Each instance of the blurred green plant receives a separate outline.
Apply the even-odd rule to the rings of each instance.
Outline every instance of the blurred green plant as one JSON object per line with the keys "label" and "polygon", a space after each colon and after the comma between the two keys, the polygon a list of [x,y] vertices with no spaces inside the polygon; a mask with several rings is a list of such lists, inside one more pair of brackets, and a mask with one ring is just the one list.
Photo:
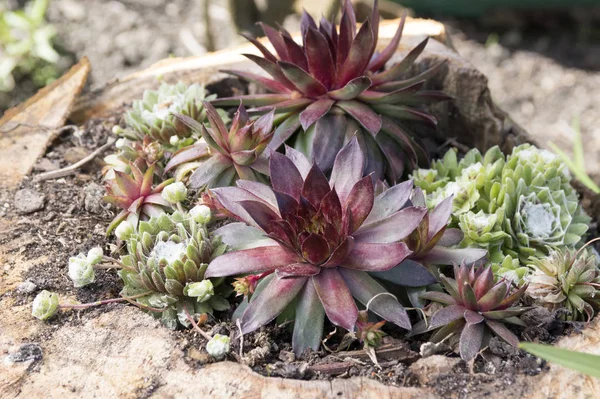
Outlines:
{"label": "blurred green plant", "polygon": [[564,367],[578,371],[582,373],[593,377],[600,378],[600,356],[591,354],[578,352],[546,345],[522,342],[519,347],[536,356],[550,362],[555,363]]}
{"label": "blurred green plant", "polygon": [[35,85],[40,87],[44,86],[56,78],[58,74],[58,69],[56,65],[60,56],[53,47],[52,41],[57,32],[53,26],[46,23],[44,17],[49,4],[49,0],[32,0],[21,10],[9,11],[4,5],[0,5],[0,91],[8,92],[13,90],[15,86],[15,74],[30,75]]}
{"label": "blurred green plant", "polygon": [[561,159],[567,166],[576,179],[580,181],[585,186],[595,193],[600,194],[600,188],[590,177],[586,172],[585,163],[585,157],[583,149],[583,145],[581,136],[579,118],[574,118],[574,119],[570,128],[572,132],[573,150],[573,160],[554,143],[550,142],[549,144],[552,149]]}

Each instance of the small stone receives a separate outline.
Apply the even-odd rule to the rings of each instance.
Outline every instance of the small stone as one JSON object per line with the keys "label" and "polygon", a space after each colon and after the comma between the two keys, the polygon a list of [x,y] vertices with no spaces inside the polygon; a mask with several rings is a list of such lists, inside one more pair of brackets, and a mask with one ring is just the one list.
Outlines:
{"label": "small stone", "polygon": [[278,358],[282,361],[286,363],[290,363],[295,361],[295,354],[292,352],[283,350],[281,351],[280,352]]}
{"label": "small stone", "polygon": [[89,155],[89,151],[82,147],[74,147],[67,150],[64,155],[64,159],[67,163],[72,164],[78,162],[84,158]]}
{"label": "small stone", "polygon": [[210,360],[210,356],[205,352],[201,351],[194,347],[191,347],[187,352],[187,354],[189,358],[202,363],[208,363]]}
{"label": "small stone", "polygon": [[16,352],[12,353],[7,356],[7,360],[10,362],[15,363],[31,361],[36,361],[41,360],[43,356],[41,347],[36,344],[22,344]]}
{"label": "small stone", "polygon": [[18,293],[26,294],[30,294],[34,292],[37,288],[37,286],[32,282],[28,280],[26,280],[18,285],[16,289]]}
{"label": "small stone", "polygon": [[105,188],[98,184],[93,182],[84,187],[84,192],[85,196],[84,201],[84,206],[85,210],[91,213],[96,214],[100,214],[104,210],[103,205],[102,199],[105,194]]}
{"label": "small stone", "polygon": [[34,167],[35,170],[43,172],[53,171],[59,169],[60,167],[59,163],[54,161],[52,161],[47,158],[43,158],[38,161],[38,162]]}
{"label": "small stone", "polygon": [[419,359],[419,360],[410,366],[410,370],[417,376],[421,384],[426,384],[438,375],[452,373],[453,368],[462,360],[459,358],[453,358],[442,355],[433,355],[426,358]]}
{"label": "small stone", "polygon": [[34,212],[43,209],[44,205],[45,197],[44,195],[32,189],[23,189],[16,192],[14,200],[14,205],[20,213],[26,214]]}

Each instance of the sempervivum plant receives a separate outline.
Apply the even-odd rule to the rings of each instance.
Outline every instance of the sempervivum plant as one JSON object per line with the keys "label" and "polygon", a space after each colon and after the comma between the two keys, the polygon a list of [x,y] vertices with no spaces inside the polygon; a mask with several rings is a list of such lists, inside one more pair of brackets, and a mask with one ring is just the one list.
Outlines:
{"label": "sempervivum plant", "polygon": [[422,294],[422,298],[437,302],[445,306],[435,312],[427,323],[422,322],[414,327],[413,334],[418,334],[427,331],[438,330],[431,336],[430,341],[436,343],[447,339],[450,344],[457,345],[461,358],[465,360],[471,360],[487,345],[491,336],[496,335],[515,347],[519,344],[518,337],[506,327],[505,323],[520,325],[525,324],[517,317],[530,308],[512,306],[523,294],[528,286],[523,286],[517,290],[511,290],[511,283],[503,278],[495,284],[492,269],[488,266],[476,267],[463,265],[454,267],[455,280],[440,274],[439,279],[447,293],[432,291]]}
{"label": "sempervivum plant", "polygon": [[[123,297],[136,297],[136,302],[158,317],[170,328],[176,328],[178,322],[188,327],[189,321],[187,314],[191,316],[227,309],[229,305],[225,297],[231,289],[222,283],[222,279],[205,279],[205,272],[209,262],[217,256],[225,252],[227,246],[221,243],[220,238],[209,233],[206,224],[197,222],[192,214],[177,211],[170,215],[163,214],[139,225],[139,229],[126,240],[127,254],[121,257],[122,269],[118,272],[125,285],[122,292]],[[149,293],[140,298],[139,293]]]}
{"label": "sempervivum plant", "polygon": [[229,186],[239,179],[257,181],[266,181],[264,175],[268,175],[268,163],[265,157],[261,157],[273,135],[273,112],[269,113],[255,120],[250,120],[244,107],[240,104],[229,129],[214,107],[208,102],[203,103],[211,128],[205,128],[203,124],[183,114],[175,114],[176,118],[196,132],[202,135],[204,142],[182,149],[175,153],[165,168],[166,173],[176,168],[176,180],[187,179],[189,172],[189,184],[192,188]]}
{"label": "sempervivum plant", "polygon": [[458,161],[454,150],[450,150],[442,160],[434,162],[431,170],[419,170],[414,174],[415,184],[427,191],[428,205],[433,206],[453,194],[453,219],[451,226],[460,228],[465,235],[461,245],[489,249],[491,261],[497,264],[505,262],[506,256],[519,260],[521,266],[525,266],[531,256],[538,258],[548,255],[548,248],[572,248],[580,244],[582,237],[588,228],[589,219],[579,207],[577,194],[570,184],[571,179],[566,166],[557,156],[545,150],[541,150],[528,144],[515,147],[512,154],[505,158],[498,147],[491,148],[483,157],[476,149],[469,152],[462,160]]}
{"label": "sempervivum plant", "polygon": [[170,145],[171,137],[182,138],[189,137],[192,133],[191,129],[185,124],[174,117],[174,113],[182,114],[201,122],[204,118],[202,100],[212,100],[215,95],[207,96],[203,86],[196,84],[188,86],[180,82],[174,85],[163,83],[157,91],[151,90],[144,91],[143,98],[133,102],[132,109],[125,114],[125,121],[134,131],[125,130],[121,132],[125,137],[141,139],[145,134],[164,145]]}
{"label": "sempervivum plant", "polygon": [[590,320],[594,314],[594,310],[600,307],[600,272],[598,268],[596,256],[592,253],[577,253],[573,250],[563,249],[561,250],[551,250],[547,257],[533,260],[531,265],[534,271],[528,278],[529,284],[527,294],[533,298],[538,305],[554,310],[565,307],[569,312],[561,316],[568,320]]}
{"label": "sempervivum plant", "polygon": [[[415,265],[420,265],[429,268],[436,265],[450,265],[465,262],[469,264],[482,260],[487,254],[486,250],[478,248],[456,248],[463,238],[463,233],[458,229],[448,227],[452,211],[453,197],[449,197],[427,212],[415,230],[403,240],[412,252],[400,266],[414,265],[410,268],[398,267],[387,271],[372,273],[379,278],[407,286],[422,287],[431,283],[428,277],[429,273],[423,274],[424,269]],[[424,194],[420,188],[415,188],[406,204],[400,204],[400,207],[410,205],[415,206],[421,209],[427,209]],[[380,196],[383,200],[388,197],[385,191]]]}
{"label": "sempervivum plant", "polygon": [[129,163],[131,175],[118,170],[114,170],[114,179],[105,180],[105,185],[107,194],[103,199],[105,202],[110,203],[122,209],[120,213],[113,219],[107,230],[107,236],[123,221],[126,220],[134,227],[138,225],[139,220],[146,220],[153,216],[158,216],[166,210],[171,208],[171,204],[161,197],[161,191],[174,180],[169,179],[155,186],[153,185],[155,165],[150,165],[144,173],[133,163]]}
{"label": "sempervivum plant", "polygon": [[270,78],[244,71],[226,71],[256,83],[269,90],[269,94],[249,95],[217,100],[212,104],[234,105],[241,100],[247,105],[257,106],[252,111],[260,112],[277,111],[280,123],[270,146],[275,149],[285,142],[291,143],[309,158],[313,158],[324,172],[329,171],[339,150],[356,133],[362,148],[367,156],[367,172],[373,172],[376,179],[387,178],[388,182],[395,183],[402,175],[406,164],[415,167],[418,155],[423,153],[412,132],[406,129],[405,122],[420,121],[434,127],[437,123],[434,117],[420,109],[421,105],[447,99],[445,95],[436,91],[422,90],[427,79],[437,70],[440,64],[416,76],[403,78],[425,46],[427,39],[417,46],[400,62],[383,71],[383,67],[394,54],[399,44],[404,23],[403,19],[394,37],[386,48],[376,54],[379,25],[379,15],[376,1],[370,18],[365,21],[357,31],[356,17],[350,0],[344,0],[340,28],[324,19],[318,24],[305,12],[301,21],[302,45],[296,43],[289,33],[282,28],[278,31],[267,25],[262,25],[263,31],[275,49],[276,56],[254,38],[247,37],[260,51],[264,57],[247,54],[246,56],[269,74]]}
{"label": "sempervivum plant", "polygon": [[241,318],[241,328],[244,334],[253,331],[272,320],[287,309],[295,313],[293,340],[294,351],[299,354],[308,348],[318,349],[321,341],[325,314],[334,325],[353,331],[359,314],[354,298],[363,304],[369,304],[369,310],[386,320],[409,330],[410,322],[404,309],[393,295],[389,293],[367,273],[389,270],[403,261],[411,252],[401,240],[413,231],[424,216],[425,209],[414,207],[400,208],[404,202],[394,200],[408,197],[404,190],[390,191],[386,202],[381,202],[374,194],[374,186],[370,176],[363,177],[364,157],[356,137],[340,151],[335,161],[329,182],[318,166],[310,163],[301,153],[289,148],[287,156],[274,152],[270,159],[272,189],[260,183],[239,180],[238,187],[213,188],[212,192],[226,213],[246,223],[251,227],[236,223],[224,226],[219,232],[226,243],[238,248],[245,239],[244,249],[229,252],[211,262],[206,273],[207,278],[262,272],[261,280]]}

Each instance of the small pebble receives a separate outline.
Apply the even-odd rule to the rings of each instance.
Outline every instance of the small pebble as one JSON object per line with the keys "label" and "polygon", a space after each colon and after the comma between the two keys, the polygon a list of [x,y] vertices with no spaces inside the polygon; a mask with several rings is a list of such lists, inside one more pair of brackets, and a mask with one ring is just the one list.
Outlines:
{"label": "small pebble", "polygon": [[43,209],[44,205],[45,197],[44,195],[34,190],[30,189],[23,189],[16,192],[14,200],[14,205],[20,213],[26,214],[34,212]]}
{"label": "small pebble", "polygon": [[18,285],[16,289],[17,293],[29,294],[33,293],[37,288],[37,286],[32,282],[28,280],[26,280]]}

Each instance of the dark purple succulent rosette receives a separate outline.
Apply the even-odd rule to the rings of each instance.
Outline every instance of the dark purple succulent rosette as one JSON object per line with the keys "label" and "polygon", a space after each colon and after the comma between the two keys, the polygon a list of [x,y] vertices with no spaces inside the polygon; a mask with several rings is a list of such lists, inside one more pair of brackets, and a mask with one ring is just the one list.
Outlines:
{"label": "dark purple succulent rosette", "polygon": [[411,206],[402,208],[412,189],[412,184],[407,183],[390,190],[383,196],[375,196],[371,175],[363,177],[365,157],[355,137],[337,154],[329,181],[317,165],[309,162],[304,155],[288,147],[287,154],[273,153],[270,159],[271,188],[261,183],[239,180],[237,186],[213,189],[212,193],[228,213],[247,224],[233,223],[222,227],[215,232],[234,250],[218,257],[209,264],[205,277],[218,277],[254,273],[274,272],[261,282],[241,318],[242,333],[248,333],[270,322],[292,304],[295,308],[293,347],[297,354],[308,348],[317,349],[320,345],[325,314],[333,324],[352,331],[357,321],[358,309],[354,300],[369,306],[369,310],[384,319],[406,329],[410,329],[411,325],[406,311],[393,295],[378,295],[387,292],[369,273],[391,270],[413,253],[402,240],[415,230],[427,212],[426,208]]}
{"label": "dark purple succulent rosette", "polygon": [[434,313],[426,324],[423,320],[415,326],[412,332],[413,335],[431,331],[436,331],[428,341],[436,343],[454,337],[458,338],[458,347],[461,358],[468,360],[474,359],[481,349],[487,345],[491,336],[495,335],[517,348],[519,343],[518,337],[505,326],[506,323],[521,326],[526,325],[517,317],[531,308],[513,306],[523,295],[528,285],[524,285],[518,289],[513,289],[510,281],[503,279],[495,283],[491,266],[476,267],[464,263],[460,266],[454,265],[454,271],[455,279],[449,278],[441,274],[439,278],[445,292],[431,291],[421,294],[422,298],[439,303],[445,306]]}
{"label": "dark purple succulent rosette", "polygon": [[366,156],[366,171],[373,172],[376,179],[385,179],[393,185],[401,178],[406,164],[414,169],[419,159],[427,157],[427,153],[416,141],[416,136],[406,129],[405,123],[417,121],[435,128],[437,120],[422,109],[423,105],[451,98],[438,91],[424,90],[425,82],[441,68],[441,63],[413,77],[405,78],[406,74],[427,44],[427,38],[406,55],[403,59],[386,70],[382,70],[398,49],[405,21],[403,17],[392,41],[380,52],[376,52],[380,19],[376,0],[371,15],[357,30],[356,16],[350,0],[343,0],[342,14],[339,31],[336,24],[322,18],[319,25],[305,12],[301,20],[302,44],[296,43],[288,31],[282,28],[278,30],[264,24],[260,25],[274,50],[274,54],[255,38],[245,36],[263,55],[244,54],[271,77],[244,71],[223,71],[263,86],[270,93],[238,96],[213,100],[212,103],[222,106],[235,106],[241,100],[244,104],[254,106],[250,111],[262,113],[274,110],[282,117],[269,147],[276,149],[284,143],[293,144],[295,148],[314,158],[321,170],[327,173],[331,170],[336,155],[346,141],[358,131],[357,136]]}

